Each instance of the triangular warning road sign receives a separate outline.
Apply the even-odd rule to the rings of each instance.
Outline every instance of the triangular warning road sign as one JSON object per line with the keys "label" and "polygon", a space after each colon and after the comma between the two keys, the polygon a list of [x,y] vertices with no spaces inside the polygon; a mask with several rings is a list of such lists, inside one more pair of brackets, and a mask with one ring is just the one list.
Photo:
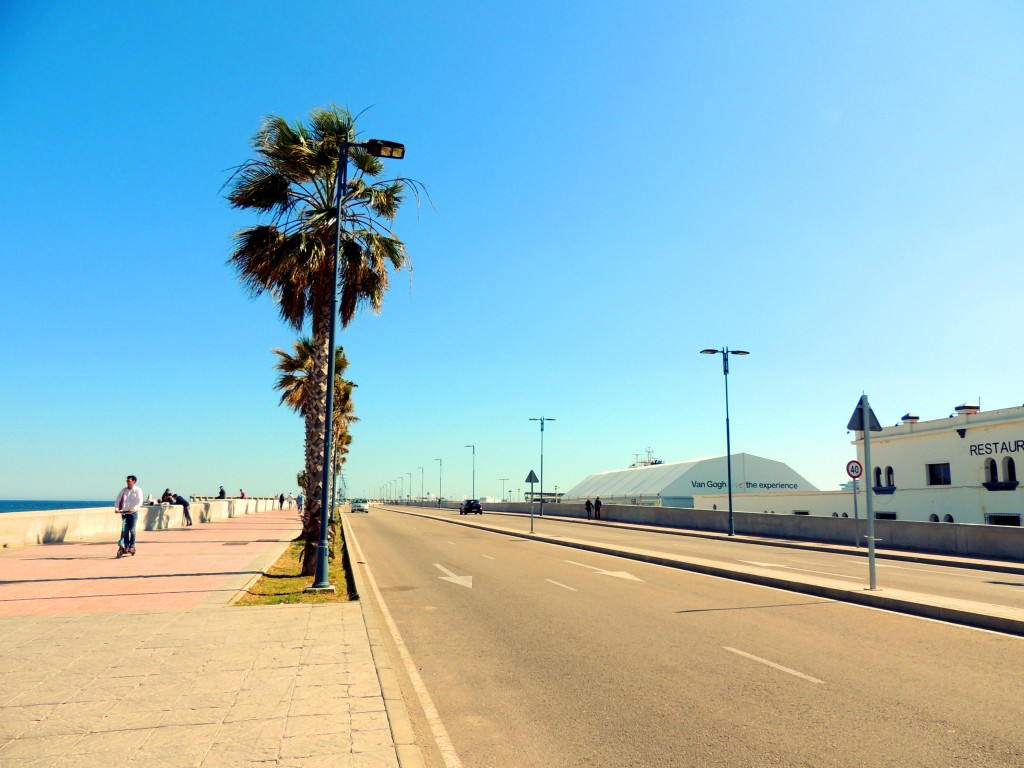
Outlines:
{"label": "triangular warning road sign", "polygon": [[[862,396],[848,424],[847,429],[857,431],[865,431],[864,424],[864,407],[866,396]],[[869,430],[873,432],[881,431],[882,428],[869,404],[867,408],[869,420]]]}
{"label": "triangular warning road sign", "polygon": [[535,472],[532,469],[524,482],[529,483],[538,483],[539,480]]}

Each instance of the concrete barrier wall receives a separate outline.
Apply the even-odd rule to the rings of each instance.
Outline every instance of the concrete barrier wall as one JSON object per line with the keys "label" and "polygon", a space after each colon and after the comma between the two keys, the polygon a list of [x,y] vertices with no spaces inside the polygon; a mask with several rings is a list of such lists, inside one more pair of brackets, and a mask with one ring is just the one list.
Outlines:
{"label": "concrete barrier wall", "polygon": [[[1024,527],[995,526],[991,525],[875,520],[876,546],[881,549],[905,550],[1024,561]],[[735,531],[740,535],[851,545],[856,544],[857,532],[855,519],[785,514],[734,512]],[[619,505],[604,505],[602,512],[602,520],[720,533],[728,532],[728,510],[718,510]],[[552,516],[586,518],[583,504],[545,504],[545,512]],[[531,505],[524,503],[487,503],[483,510],[529,514]],[[866,545],[867,520],[859,519],[860,544]],[[459,502],[445,502],[444,508],[459,509]],[[437,504],[413,502],[415,506],[436,508]],[[534,505],[534,515],[540,507]]]}
{"label": "concrete barrier wall", "polygon": [[[64,510],[16,512],[0,514],[0,547],[12,547],[109,538],[114,541],[121,535],[121,515],[113,513],[113,504],[107,507]],[[278,507],[274,499],[251,498],[196,501],[190,503],[190,512],[194,525],[263,511]],[[136,531],[158,530],[183,527],[185,523],[183,507],[179,505],[157,504],[140,507]]]}

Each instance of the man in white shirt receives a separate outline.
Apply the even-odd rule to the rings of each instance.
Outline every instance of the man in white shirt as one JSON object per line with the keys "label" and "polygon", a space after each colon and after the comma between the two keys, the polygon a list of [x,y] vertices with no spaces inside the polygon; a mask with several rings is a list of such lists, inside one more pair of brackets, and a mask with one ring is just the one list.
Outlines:
{"label": "man in white shirt", "polygon": [[119,494],[115,503],[115,512],[122,515],[122,532],[117,555],[118,559],[125,554],[135,555],[135,531],[138,508],[142,505],[143,491],[136,485],[137,479],[134,475],[128,475],[127,480],[127,485]]}

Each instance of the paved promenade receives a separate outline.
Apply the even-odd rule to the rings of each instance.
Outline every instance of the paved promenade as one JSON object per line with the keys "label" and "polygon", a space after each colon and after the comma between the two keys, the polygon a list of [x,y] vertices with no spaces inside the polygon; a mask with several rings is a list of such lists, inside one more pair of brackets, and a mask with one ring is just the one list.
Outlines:
{"label": "paved promenade", "polygon": [[300,529],[295,510],[266,512],[174,530],[139,532],[136,557],[115,558],[115,542],[59,544],[0,551],[0,765],[9,768],[24,766],[165,766],[169,767],[295,766],[400,766],[361,603],[312,606],[229,607],[232,598],[281,554]]}

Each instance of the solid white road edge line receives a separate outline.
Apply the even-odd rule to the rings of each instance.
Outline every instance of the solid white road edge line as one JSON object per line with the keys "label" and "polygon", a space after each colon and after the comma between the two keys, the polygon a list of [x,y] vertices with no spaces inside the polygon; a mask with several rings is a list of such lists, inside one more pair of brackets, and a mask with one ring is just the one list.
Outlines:
{"label": "solid white road edge line", "polygon": [[808,681],[817,684],[824,684],[824,681],[807,675],[792,669],[742,651],[731,647],[723,646],[724,649],[747,658]]}
{"label": "solid white road edge line", "polygon": [[435,740],[447,768],[462,768],[462,764],[454,748],[426,687],[418,671],[390,613],[358,543],[354,530],[349,525],[349,531],[358,559],[362,561],[364,570],[392,638],[395,643]]}
{"label": "solid white road edge line", "polygon": [[544,579],[554,585],[555,585],[571,591],[578,591],[577,589],[561,583],[550,579]]}

